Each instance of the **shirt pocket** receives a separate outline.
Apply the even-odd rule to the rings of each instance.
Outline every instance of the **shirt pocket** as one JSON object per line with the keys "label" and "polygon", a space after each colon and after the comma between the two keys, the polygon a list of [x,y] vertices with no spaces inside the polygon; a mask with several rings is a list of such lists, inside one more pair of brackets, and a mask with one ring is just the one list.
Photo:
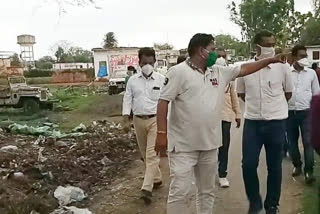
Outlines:
{"label": "shirt pocket", "polygon": [[282,82],[269,82],[269,86],[271,90],[271,92],[273,96],[278,96],[284,93]]}
{"label": "shirt pocket", "polygon": [[161,88],[159,86],[156,86],[152,87],[152,88],[149,95],[150,95],[150,99],[155,101],[158,100],[159,100]]}

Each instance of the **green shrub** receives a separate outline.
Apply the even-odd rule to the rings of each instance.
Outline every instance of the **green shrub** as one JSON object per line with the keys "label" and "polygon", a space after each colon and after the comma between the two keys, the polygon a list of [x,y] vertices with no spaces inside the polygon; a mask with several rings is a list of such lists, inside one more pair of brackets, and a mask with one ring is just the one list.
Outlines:
{"label": "green shrub", "polygon": [[32,78],[28,78],[26,79],[27,83],[28,84],[33,85],[31,84],[36,85],[47,84],[51,84],[52,82],[52,77],[36,77]]}
{"label": "green shrub", "polygon": [[38,69],[33,69],[29,71],[26,71],[25,70],[24,75],[26,78],[31,77],[31,78],[34,77],[52,77],[53,73],[53,71],[52,70]]}

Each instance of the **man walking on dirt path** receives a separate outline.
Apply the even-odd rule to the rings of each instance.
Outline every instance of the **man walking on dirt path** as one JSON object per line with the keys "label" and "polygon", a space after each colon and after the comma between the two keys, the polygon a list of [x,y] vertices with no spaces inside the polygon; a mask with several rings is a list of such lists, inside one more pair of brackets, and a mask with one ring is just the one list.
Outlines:
{"label": "man walking on dirt path", "polygon": [[[227,178],[227,173],[229,154],[230,140],[230,133],[232,122],[236,121],[237,125],[236,128],[240,128],[241,122],[241,116],[242,118],[241,111],[239,101],[235,87],[235,81],[231,81],[227,86],[225,90],[224,99],[224,103],[222,111],[222,124],[221,122],[222,130],[222,145],[219,149],[218,154],[218,168],[219,184],[221,188],[227,188],[231,185]],[[227,66],[226,59],[226,54],[225,50],[221,49],[218,52],[219,57],[215,65]]]}
{"label": "man walking on dirt path", "polygon": [[[245,112],[244,116],[245,120],[243,134],[243,158],[242,162],[243,176],[246,192],[250,204],[248,214],[257,214],[262,212],[263,207],[257,170],[259,163],[259,159],[262,147],[265,147],[268,172],[267,185],[267,194],[264,205],[267,214],[277,214],[281,192],[283,148],[285,142],[286,120],[288,117],[288,105],[287,100],[291,99],[293,86],[292,83],[290,66],[287,64],[278,63],[264,67],[261,71],[246,77],[239,78],[237,84],[237,91],[242,99],[245,101]],[[256,35],[254,41],[257,47],[257,56],[249,62],[259,62],[275,55],[275,49],[276,39],[273,33],[266,31],[262,31]]]}
{"label": "man walking on dirt path", "polygon": [[134,75],[129,79],[123,101],[123,112],[125,128],[128,132],[130,128],[129,116],[132,109],[133,113],[133,121],[140,151],[146,167],[143,185],[141,191],[141,198],[148,204],[152,202],[152,192],[154,188],[159,188],[162,184],[162,175],[159,166],[160,158],[156,155],[155,148],[155,144],[157,128],[156,119],[157,105],[160,95],[160,91],[164,84],[164,76],[154,71],[154,65],[156,61],[155,51],[150,48],[142,48],[139,52],[139,64],[142,71]]}
{"label": "man walking on dirt path", "polygon": [[294,62],[291,74],[294,85],[293,95],[289,102],[288,137],[289,135],[290,154],[294,167],[292,174],[293,178],[302,174],[302,166],[301,155],[299,149],[299,142],[300,130],[301,132],[302,140],[304,151],[304,172],[306,184],[312,184],[315,180],[313,175],[314,167],[314,151],[312,147],[311,138],[310,113],[310,104],[313,96],[319,93],[319,84],[316,72],[308,67],[310,64],[307,58],[308,56],[306,47],[301,45],[296,45],[292,50],[292,54]]}
{"label": "man walking on dirt path", "polygon": [[[217,57],[215,50],[215,44],[213,36],[208,34],[196,34],[191,40],[188,47],[188,51],[190,58],[180,64],[173,67],[168,72],[158,106],[157,119],[158,128],[156,145],[155,150],[159,153],[167,151],[167,141],[168,143],[169,161],[171,181],[167,205],[167,214],[190,214],[191,210],[188,206],[188,194],[191,188],[194,174],[196,179],[197,191],[197,198],[196,202],[198,214],[212,214],[213,210],[215,177],[217,169],[217,150],[221,145],[221,114],[224,98],[225,88],[230,81],[240,76],[245,76],[255,72],[273,63],[283,62],[282,55],[251,63],[245,64],[241,66],[232,67],[212,66],[215,64]],[[168,105],[171,101],[171,110],[168,127],[167,122]]]}

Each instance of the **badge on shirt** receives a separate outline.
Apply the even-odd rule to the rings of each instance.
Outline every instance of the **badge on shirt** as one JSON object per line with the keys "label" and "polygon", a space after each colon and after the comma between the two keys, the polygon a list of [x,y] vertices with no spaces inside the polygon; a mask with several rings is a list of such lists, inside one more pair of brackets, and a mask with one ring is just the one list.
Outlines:
{"label": "badge on shirt", "polygon": [[167,85],[169,81],[169,80],[166,76],[165,80],[164,85]]}
{"label": "badge on shirt", "polygon": [[213,87],[214,86],[218,86],[219,85],[218,82],[217,78],[213,78],[211,79],[210,80],[210,81]]}

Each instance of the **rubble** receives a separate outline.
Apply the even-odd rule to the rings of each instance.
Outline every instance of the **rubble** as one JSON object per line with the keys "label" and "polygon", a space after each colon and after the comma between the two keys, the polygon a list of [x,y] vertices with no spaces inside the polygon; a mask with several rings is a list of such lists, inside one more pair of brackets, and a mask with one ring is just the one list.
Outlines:
{"label": "rubble", "polygon": [[92,212],[91,212],[87,209],[81,209],[74,207],[62,207],[64,208],[60,208],[49,214],[92,214]]}
{"label": "rubble", "polygon": [[74,202],[79,202],[83,200],[87,197],[84,192],[81,188],[71,186],[65,187],[60,186],[55,190],[54,194],[55,198],[57,198],[59,202],[60,205],[63,206],[68,205]]}
{"label": "rubble", "polygon": [[7,151],[15,151],[19,149],[17,148],[19,147],[10,145],[8,146],[1,147],[0,151],[6,152]]}
{"label": "rubble", "polygon": [[[0,135],[0,148],[9,144],[20,148],[14,152],[2,152],[0,155],[0,176],[3,177],[10,174],[13,178],[15,173],[19,172],[23,175],[22,179],[10,179],[3,180],[0,184],[0,189],[3,193],[0,196],[0,213],[5,213],[9,208],[5,205],[14,203],[17,207],[14,213],[25,214],[30,214],[33,210],[43,214],[50,214],[60,206],[54,197],[54,193],[60,185],[62,187],[76,186],[85,192],[89,197],[106,188],[113,189],[109,185],[114,180],[121,177],[127,170],[131,162],[137,158],[137,146],[135,137],[125,133],[118,124],[107,122],[109,121],[96,121],[91,125],[86,127],[87,131],[79,136],[71,136],[75,133],[70,133],[62,139],[52,136],[48,136],[41,134],[41,136],[14,134],[11,132]],[[84,207],[90,207],[91,200],[83,200],[80,202],[75,202],[71,206]],[[80,213],[69,209],[69,212]],[[85,214],[91,212],[85,210]],[[37,200],[33,198],[39,198],[42,200]]]}

